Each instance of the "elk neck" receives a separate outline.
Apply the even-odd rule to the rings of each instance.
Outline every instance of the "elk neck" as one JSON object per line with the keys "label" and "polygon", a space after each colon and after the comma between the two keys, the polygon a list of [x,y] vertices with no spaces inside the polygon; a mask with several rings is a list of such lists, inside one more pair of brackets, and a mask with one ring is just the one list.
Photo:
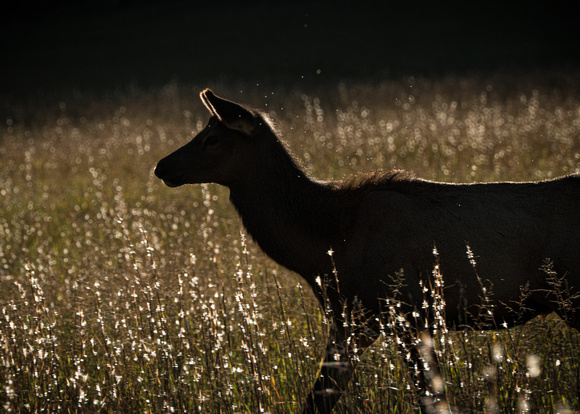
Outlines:
{"label": "elk neck", "polygon": [[340,225],[341,207],[333,192],[333,184],[317,182],[309,178],[293,159],[280,142],[276,140],[275,146],[259,157],[260,162],[253,163],[254,168],[249,169],[246,176],[230,186],[230,199],[240,215],[248,232],[265,253],[280,264],[300,274],[312,285],[316,276],[331,273],[333,264],[327,253],[330,248],[336,248],[337,240],[342,240]]}

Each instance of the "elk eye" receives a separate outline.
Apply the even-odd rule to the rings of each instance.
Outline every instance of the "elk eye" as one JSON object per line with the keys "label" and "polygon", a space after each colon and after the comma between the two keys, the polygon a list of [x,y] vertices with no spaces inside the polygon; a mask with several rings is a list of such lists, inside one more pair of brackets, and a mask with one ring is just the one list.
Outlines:
{"label": "elk eye", "polygon": [[204,145],[206,148],[209,147],[215,147],[219,142],[219,137],[215,135],[211,135],[205,140]]}

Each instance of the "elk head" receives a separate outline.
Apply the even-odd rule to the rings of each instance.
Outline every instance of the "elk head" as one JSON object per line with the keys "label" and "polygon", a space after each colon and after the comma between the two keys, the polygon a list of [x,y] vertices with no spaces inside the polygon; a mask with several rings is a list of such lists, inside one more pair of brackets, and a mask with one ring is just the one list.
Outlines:
{"label": "elk head", "polygon": [[206,127],[193,138],[190,142],[164,158],[160,160],[155,170],[155,175],[171,187],[176,187],[185,184],[208,183],[215,183],[226,185],[237,179],[247,166],[249,153],[252,145],[252,135],[260,122],[259,115],[235,103],[216,96],[209,88],[199,94],[203,102],[212,115]]}

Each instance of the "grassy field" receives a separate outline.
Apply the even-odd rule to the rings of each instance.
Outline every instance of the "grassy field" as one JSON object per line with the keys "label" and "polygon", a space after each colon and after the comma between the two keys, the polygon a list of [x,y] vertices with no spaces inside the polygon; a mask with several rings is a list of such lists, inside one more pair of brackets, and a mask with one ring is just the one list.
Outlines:
{"label": "grassy field", "polygon": [[[296,412],[314,380],[325,343],[326,323],[310,289],[297,276],[274,264],[247,238],[223,187],[208,185],[170,189],[152,175],[156,161],[181,145],[205,125],[208,115],[197,95],[202,86],[174,83],[156,91],[129,89],[97,97],[82,92],[54,100],[4,105],[10,109],[0,128],[0,379],[0,403],[5,412]],[[374,84],[357,83],[300,89],[255,85],[211,85],[219,95],[256,106],[272,115],[289,147],[315,177],[334,180],[363,170],[402,168],[424,178],[456,182],[543,179],[580,171],[580,74],[564,73],[543,77],[509,76],[432,79],[409,78]],[[572,412],[580,410],[580,337],[553,315],[518,328],[495,332],[449,332],[441,324],[431,328],[449,403],[460,412]],[[336,412],[413,412],[419,400],[402,357],[395,352],[393,329],[362,357],[357,373]]]}

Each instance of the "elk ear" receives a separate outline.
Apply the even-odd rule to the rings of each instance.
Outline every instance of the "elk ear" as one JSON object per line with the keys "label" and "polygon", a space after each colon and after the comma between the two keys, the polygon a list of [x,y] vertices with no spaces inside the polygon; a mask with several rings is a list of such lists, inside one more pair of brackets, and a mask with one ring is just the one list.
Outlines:
{"label": "elk ear", "polygon": [[229,128],[243,133],[247,135],[251,135],[255,128],[256,122],[253,114],[248,110],[240,105],[217,96],[210,89],[206,89],[199,94],[202,100],[207,109]]}

